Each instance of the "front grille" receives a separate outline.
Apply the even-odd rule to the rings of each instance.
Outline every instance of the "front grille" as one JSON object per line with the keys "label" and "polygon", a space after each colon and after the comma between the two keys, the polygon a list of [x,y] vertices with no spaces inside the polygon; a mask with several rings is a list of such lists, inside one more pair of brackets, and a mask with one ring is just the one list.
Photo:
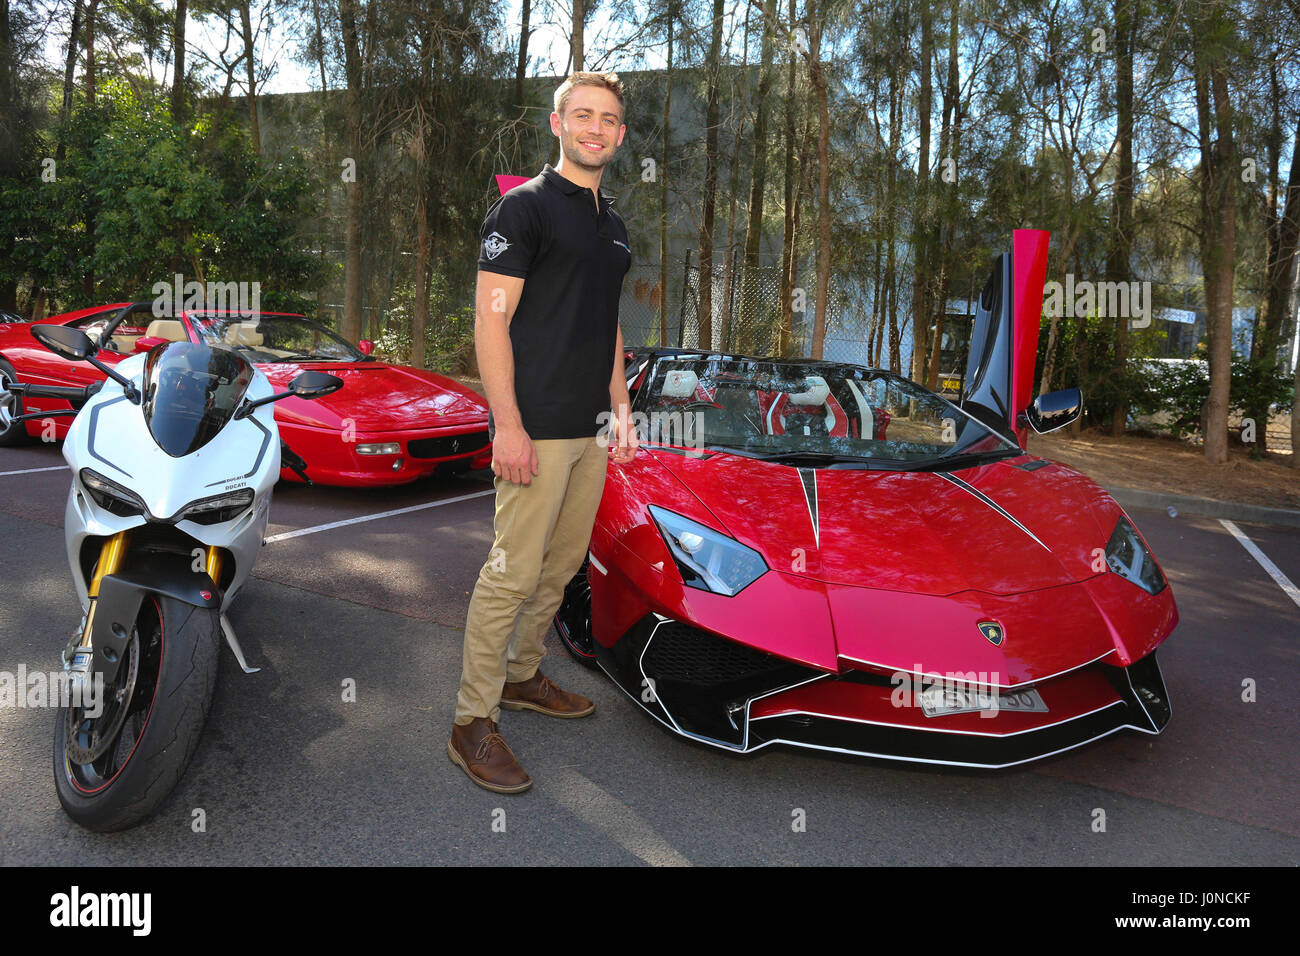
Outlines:
{"label": "front grille", "polygon": [[469,454],[485,448],[489,444],[488,431],[483,431],[411,440],[407,445],[409,456],[413,458],[434,459]]}
{"label": "front grille", "polygon": [[646,671],[659,678],[706,686],[726,683],[778,671],[789,666],[787,661],[715,636],[679,622],[664,622],[655,632],[645,658]]}

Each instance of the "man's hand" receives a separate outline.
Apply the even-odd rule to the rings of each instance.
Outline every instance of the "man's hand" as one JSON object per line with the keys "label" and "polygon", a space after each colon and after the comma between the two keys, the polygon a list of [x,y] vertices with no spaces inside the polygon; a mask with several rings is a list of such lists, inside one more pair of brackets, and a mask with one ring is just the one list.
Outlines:
{"label": "man's hand", "polygon": [[493,474],[514,484],[531,485],[531,477],[538,475],[538,459],[533,443],[523,427],[498,427],[494,436],[492,468]]}
{"label": "man's hand", "polygon": [[628,464],[634,460],[639,447],[639,438],[634,427],[630,423],[626,405],[611,420],[611,440],[608,446],[608,452],[610,460],[618,464]]}

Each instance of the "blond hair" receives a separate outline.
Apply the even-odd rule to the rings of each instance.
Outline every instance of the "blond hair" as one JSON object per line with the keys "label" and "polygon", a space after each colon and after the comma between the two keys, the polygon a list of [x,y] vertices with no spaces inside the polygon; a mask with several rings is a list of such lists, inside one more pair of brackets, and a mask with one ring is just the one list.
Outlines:
{"label": "blond hair", "polygon": [[572,91],[579,86],[588,86],[606,89],[613,93],[618,100],[621,112],[624,111],[625,88],[617,74],[612,72],[596,72],[580,71],[572,74],[563,81],[554,94],[554,111],[563,116]]}

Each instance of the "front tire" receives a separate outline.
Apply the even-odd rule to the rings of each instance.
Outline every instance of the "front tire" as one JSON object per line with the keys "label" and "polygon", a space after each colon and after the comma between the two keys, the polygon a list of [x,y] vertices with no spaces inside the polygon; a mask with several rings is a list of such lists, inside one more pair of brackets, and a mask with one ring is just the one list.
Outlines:
{"label": "front tire", "polygon": [[[4,403],[4,412],[0,414],[0,447],[17,445],[27,443],[28,437],[25,422],[14,422],[10,419],[24,414],[24,407],[20,396],[13,395],[0,391],[0,403]],[[17,378],[12,366],[6,361],[0,359],[0,390],[4,389]]]}
{"label": "front tire", "polygon": [[589,577],[589,561],[584,561],[583,565],[565,588],[561,604],[555,615],[555,627],[563,645],[570,656],[585,666],[593,669],[597,667],[594,638],[592,630],[591,589]]}
{"label": "front tire", "polygon": [[[193,606],[166,596],[147,595],[142,603],[130,646],[139,659],[129,663],[125,655],[113,687],[104,687],[103,715],[88,719],[80,709],[59,707],[54,735],[53,768],[59,801],[72,820],[91,831],[108,832],[132,828],[151,814],[179,782],[196,749],[211,705],[217,677],[220,634],[219,611]],[[97,720],[113,721],[113,741],[99,757],[82,764],[75,761],[72,754],[92,741]],[[113,706],[126,706],[126,717],[114,719]]]}

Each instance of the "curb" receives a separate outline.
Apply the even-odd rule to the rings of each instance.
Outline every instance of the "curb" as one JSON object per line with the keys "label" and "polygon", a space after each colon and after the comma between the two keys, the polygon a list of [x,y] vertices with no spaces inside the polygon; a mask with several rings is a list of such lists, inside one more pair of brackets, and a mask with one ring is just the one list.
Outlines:
{"label": "curb", "polygon": [[1164,492],[1116,487],[1105,488],[1122,507],[1165,509],[1172,506],[1181,514],[1194,515],[1300,528],[1300,511],[1185,496]]}

